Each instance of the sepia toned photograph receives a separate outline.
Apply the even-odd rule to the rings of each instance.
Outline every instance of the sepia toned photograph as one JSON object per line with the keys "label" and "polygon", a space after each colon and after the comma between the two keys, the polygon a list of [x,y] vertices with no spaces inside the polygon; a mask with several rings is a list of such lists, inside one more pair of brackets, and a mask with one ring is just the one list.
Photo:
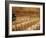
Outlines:
{"label": "sepia toned photograph", "polygon": [[12,31],[27,31],[36,30],[40,30],[40,8],[30,7],[12,7]]}
{"label": "sepia toned photograph", "polygon": [[11,2],[6,2],[6,36],[14,37],[23,36],[33,36],[40,35],[44,35],[45,31],[44,33],[45,29],[44,30],[45,27],[44,20],[45,22],[44,17],[44,12],[43,14],[44,10],[44,3],[30,2],[24,2],[14,1],[16,2],[13,1]]}

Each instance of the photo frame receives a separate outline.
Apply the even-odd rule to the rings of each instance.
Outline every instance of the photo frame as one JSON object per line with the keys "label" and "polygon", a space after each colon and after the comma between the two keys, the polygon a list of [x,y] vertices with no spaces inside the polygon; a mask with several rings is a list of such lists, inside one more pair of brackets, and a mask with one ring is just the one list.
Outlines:
{"label": "photo frame", "polygon": [[45,3],[39,2],[31,2],[17,1],[5,1],[5,36],[8,37],[17,37],[28,36],[32,36],[45,35]]}

